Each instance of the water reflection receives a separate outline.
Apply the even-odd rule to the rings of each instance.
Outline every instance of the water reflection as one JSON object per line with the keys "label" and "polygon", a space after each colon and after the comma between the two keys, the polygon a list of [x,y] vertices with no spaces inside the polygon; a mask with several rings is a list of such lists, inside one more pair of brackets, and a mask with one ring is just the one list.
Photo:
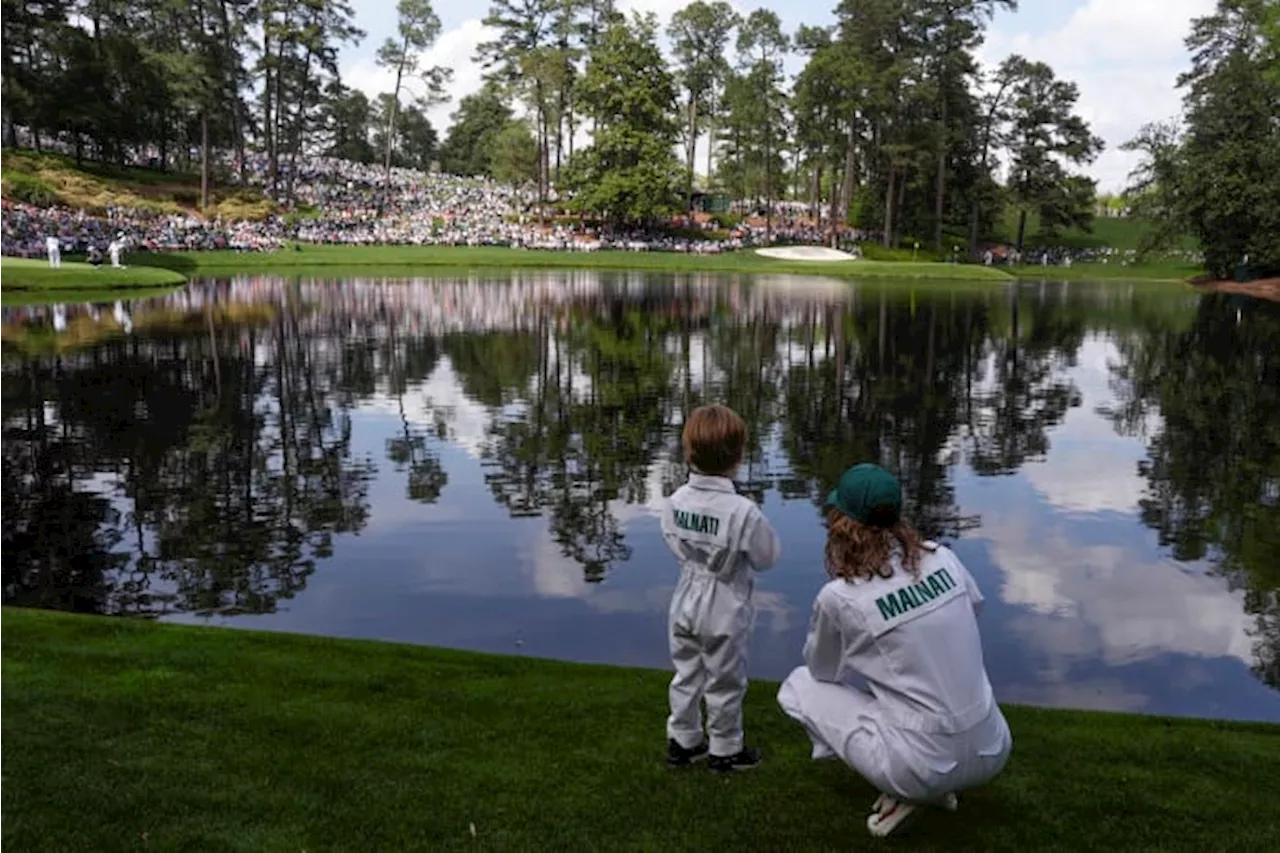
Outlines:
{"label": "water reflection", "polygon": [[662,617],[674,578],[653,517],[660,500],[684,478],[677,436],[686,411],[712,399],[737,407],[753,427],[741,488],[763,504],[786,538],[786,561],[762,583],[754,670],[776,677],[794,662],[821,573],[818,503],[850,460],[873,459],[901,475],[912,516],[927,534],[952,541],[994,599],[986,629],[994,679],[1002,699],[1212,715],[1280,718],[1280,636],[1276,558],[1280,551],[1280,317],[1266,304],[1143,287],[1058,285],[903,290],[790,278],[763,280],[582,271],[392,283],[234,279],[127,306],[128,328],[108,306],[58,307],[4,309],[4,595],[7,603],[113,613],[232,619],[262,626],[514,651],[663,666]]}

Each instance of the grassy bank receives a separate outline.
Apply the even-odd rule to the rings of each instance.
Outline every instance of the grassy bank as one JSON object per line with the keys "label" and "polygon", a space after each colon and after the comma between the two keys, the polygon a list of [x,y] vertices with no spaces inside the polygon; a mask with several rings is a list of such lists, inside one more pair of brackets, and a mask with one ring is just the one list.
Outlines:
{"label": "grassy bank", "polygon": [[186,282],[185,276],[173,270],[133,265],[118,269],[106,265],[95,267],[86,263],[63,261],[59,269],[50,268],[47,260],[4,257],[0,262],[0,293],[4,304],[57,300],[70,302],[107,301],[163,292]]}
{"label": "grassy bank", "polygon": [[82,314],[70,318],[64,330],[56,332],[50,325],[17,323],[0,325],[0,339],[3,343],[5,357],[43,358],[80,351],[129,334],[142,340],[152,335],[179,335],[208,330],[209,325],[233,324],[242,328],[259,327],[273,320],[277,309],[269,304],[225,303],[207,306],[199,312],[188,312],[177,309],[151,309],[134,318],[131,332],[127,333],[107,310],[96,320]]}
{"label": "grassy bank", "polygon": [[[827,850],[870,845],[863,822],[874,791],[838,762],[811,762],[805,735],[776,709],[774,684],[752,683],[746,711],[750,739],[766,750],[766,763],[753,773],[722,780],[699,768],[673,773],[662,764],[666,674],[372,643],[3,610],[3,846],[16,850],[240,850],[653,849]],[[929,814],[903,838],[914,849],[1280,849],[1280,827],[1271,786],[1280,775],[1280,727],[1009,708],[1016,744],[1009,767],[997,783],[964,795],[958,815]]]}
{"label": "grassy bank", "polygon": [[[2,191],[6,199],[42,206],[60,205],[100,215],[109,208],[124,208],[171,214],[191,214],[197,212],[200,199],[200,180],[198,174],[85,161],[77,165],[72,157],[28,150],[5,149],[0,156],[3,170]],[[258,190],[245,187],[215,185],[210,186],[210,217],[259,220],[276,211],[278,207]]]}
{"label": "grassy bank", "polygon": [[[1069,228],[1061,231],[1051,239],[1040,235],[1041,224],[1039,214],[1033,211],[1028,216],[1024,240],[1024,246],[1033,248],[1044,244],[1079,249],[1113,248],[1120,250],[1136,250],[1157,230],[1153,222],[1136,217],[1094,217],[1089,231],[1077,228]],[[995,237],[1011,244],[1017,241],[1019,210],[1011,205],[997,224]],[[1192,251],[1199,245],[1196,239],[1188,235],[1176,241],[1173,248]]]}
{"label": "grassy bank", "polygon": [[500,269],[588,269],[669,272],[696,272],[758,274],[807,274],[857,279],[875,278],[1008,281],[1010,276],[1002,271],[979,266],[924,262],[920,263],[859,260],[847,262],[790,262],[762,257],[752,252],[738,252],[721,255],[701,255],[652,252],[603,251],[592,253],[560,252],[480,247],[386,246],[302,246],[271,253],[240,253],[229,251],[129,255],[130,263],[170,268],[189,276],[198,274],[269,273],[342,277],[367,276],[376,271],[400,274],[433,274],[445,269],[450,271]]}
{"label": "grassy bank", "polygon": [[1052,281],[1084,281],[1088,280],[1189,282],[1192,278],[1203,274],[1203,268],[1194,264],[1174,262],[1161,262],[1149,264],[1125,266],[1117,263],[1110,264],[1090,263],[1074,264],[1070,267],[1056,266],[1027,265],[1005,268],[1014,276],[1021,279],[1040,279]]}
{"label": "grassy bank", "polygon": [[507,269],[590,269],[665,272],[698,272],[759,275],[804,274],[854,279],[901,279],[996,282],[1017,278],[1061,280],[1140,280],[1185,281],[1203,272],[1194,264],[1164,263],[1128,267],[1117,264],[1076,264],[1069,268],[1032,265],[1009,268],[898,259],[839,262],[791,262],[761,257],[752,250],[707,256],[670,253],[610,251],[579,253],[482,247],[350,246],[303,246],[271,253],[240,253],[227,251],[130,255],[130,262],[174,269],[188,276],[239,273],[266,273],[336,277],[383,275],[434,274]]}

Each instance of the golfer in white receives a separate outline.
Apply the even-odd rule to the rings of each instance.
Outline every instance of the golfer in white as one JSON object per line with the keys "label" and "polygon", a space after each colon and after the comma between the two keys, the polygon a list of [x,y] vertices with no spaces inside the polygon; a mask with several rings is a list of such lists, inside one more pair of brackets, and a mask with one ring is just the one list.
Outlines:
{"label": "golfer in white", "polygon": [[124,248],[124,240],[123,235],[118,235],[116,239],[109,243],[108,252],[112,267],[117,268],[121,268],[121,255]]}
{"label": "golfer in white", "polygon": [[988,782],[1004,768],[1012,746],[1010,731],[995,701],[985,668],[976,617],[984,600],[970,574],[951,550],[922,539],[901,517],[901,487],[895,478],[879,466],[864,464],[848,469],[829,498],[826,568],[832,580],[818,593],[804,650],[805,665],[794,670],[781,687],[777,699],[785,712],[805,726],[813,744],[813,758],[840,757],[881,792],[866,823],[872,835],[887,836],[924,804],[955,810],[957,791]]}
{"label": "golfer in white", "polygon": [[53,235],[46,236],[46,247],[50,268],[60,268],[61,245],[59,238]]}

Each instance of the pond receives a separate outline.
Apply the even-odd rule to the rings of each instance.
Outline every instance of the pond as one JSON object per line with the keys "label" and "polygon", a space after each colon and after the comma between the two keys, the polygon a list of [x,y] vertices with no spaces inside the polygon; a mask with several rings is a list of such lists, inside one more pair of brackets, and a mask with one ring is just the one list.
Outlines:
{"label": "pond", "polygon": [[783,537],[784,559],[760,579],[750,667],[756,677],[782,678],[799,660],[813,595],[823,582],[820,501],[847,464],[875,460],[901,476],[909,515],[924,533],[953,545],[988,596],[982,622],[988,665],[1001,702],[1280,721],[1280,314],[1272,304],[1167,285],[1028,283],[1003,285],[873,284],[830,280],[577,271],[443,276],[396,281],[247,278],[199,282],[172,296],[128,303],[3,310],[3,568],[5,604],[447,646],[575,660],[666,668],[665,609],[678,572],[659,535],[658,508],[685,476],[678,438],[684,412],[707,401],[729,403],[748,419],[752,437],[738,486],[760,503]]}

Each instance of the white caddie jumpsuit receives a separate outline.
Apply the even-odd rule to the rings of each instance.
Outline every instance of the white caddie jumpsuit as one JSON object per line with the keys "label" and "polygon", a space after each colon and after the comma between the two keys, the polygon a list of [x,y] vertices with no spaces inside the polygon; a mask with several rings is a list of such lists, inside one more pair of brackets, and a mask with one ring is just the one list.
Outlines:
{"label": "white caddie jumpsuit", "polygon": [[779,689],[778,700],[784,711],[805,726],[814,745],[813,758],[840,757],[882,792],[899,799],[923,803],[935,802],[945,794],[987,782],[1003,770],[1012,746],[1011,734],[994,697],[985,668],[976,617],[984,600],[970,573],[949,549],[927,541],[918,576],[913,578],[895,562],[893,577],[852,583],[839,578],[826,584],[817,596],[804,652],[807,665],[795,669]]}
{"label": "white caddie jumpsuit", "polygon": [[668,500],[660,520],[664,540],[680,562],[681,574],[669,610],[669,644],[675,672],[669,691],[668,737],[688,749],[704,742],[700,701],[705,697],[710,753],[719,756],[737,755],[743,748],[742,706],[747,686],[747,647],[754,619],[752,570],[766,570],[775,564],[781,551],[777,533],[753,501],[737,493],[731,479],[694,473]]}
{"label": "white caddie jumpsuit", "polygon": [[46,237],[46,248],[50,267],[56,268],[60,267],[61,244],[59,238],[55,237]]}

